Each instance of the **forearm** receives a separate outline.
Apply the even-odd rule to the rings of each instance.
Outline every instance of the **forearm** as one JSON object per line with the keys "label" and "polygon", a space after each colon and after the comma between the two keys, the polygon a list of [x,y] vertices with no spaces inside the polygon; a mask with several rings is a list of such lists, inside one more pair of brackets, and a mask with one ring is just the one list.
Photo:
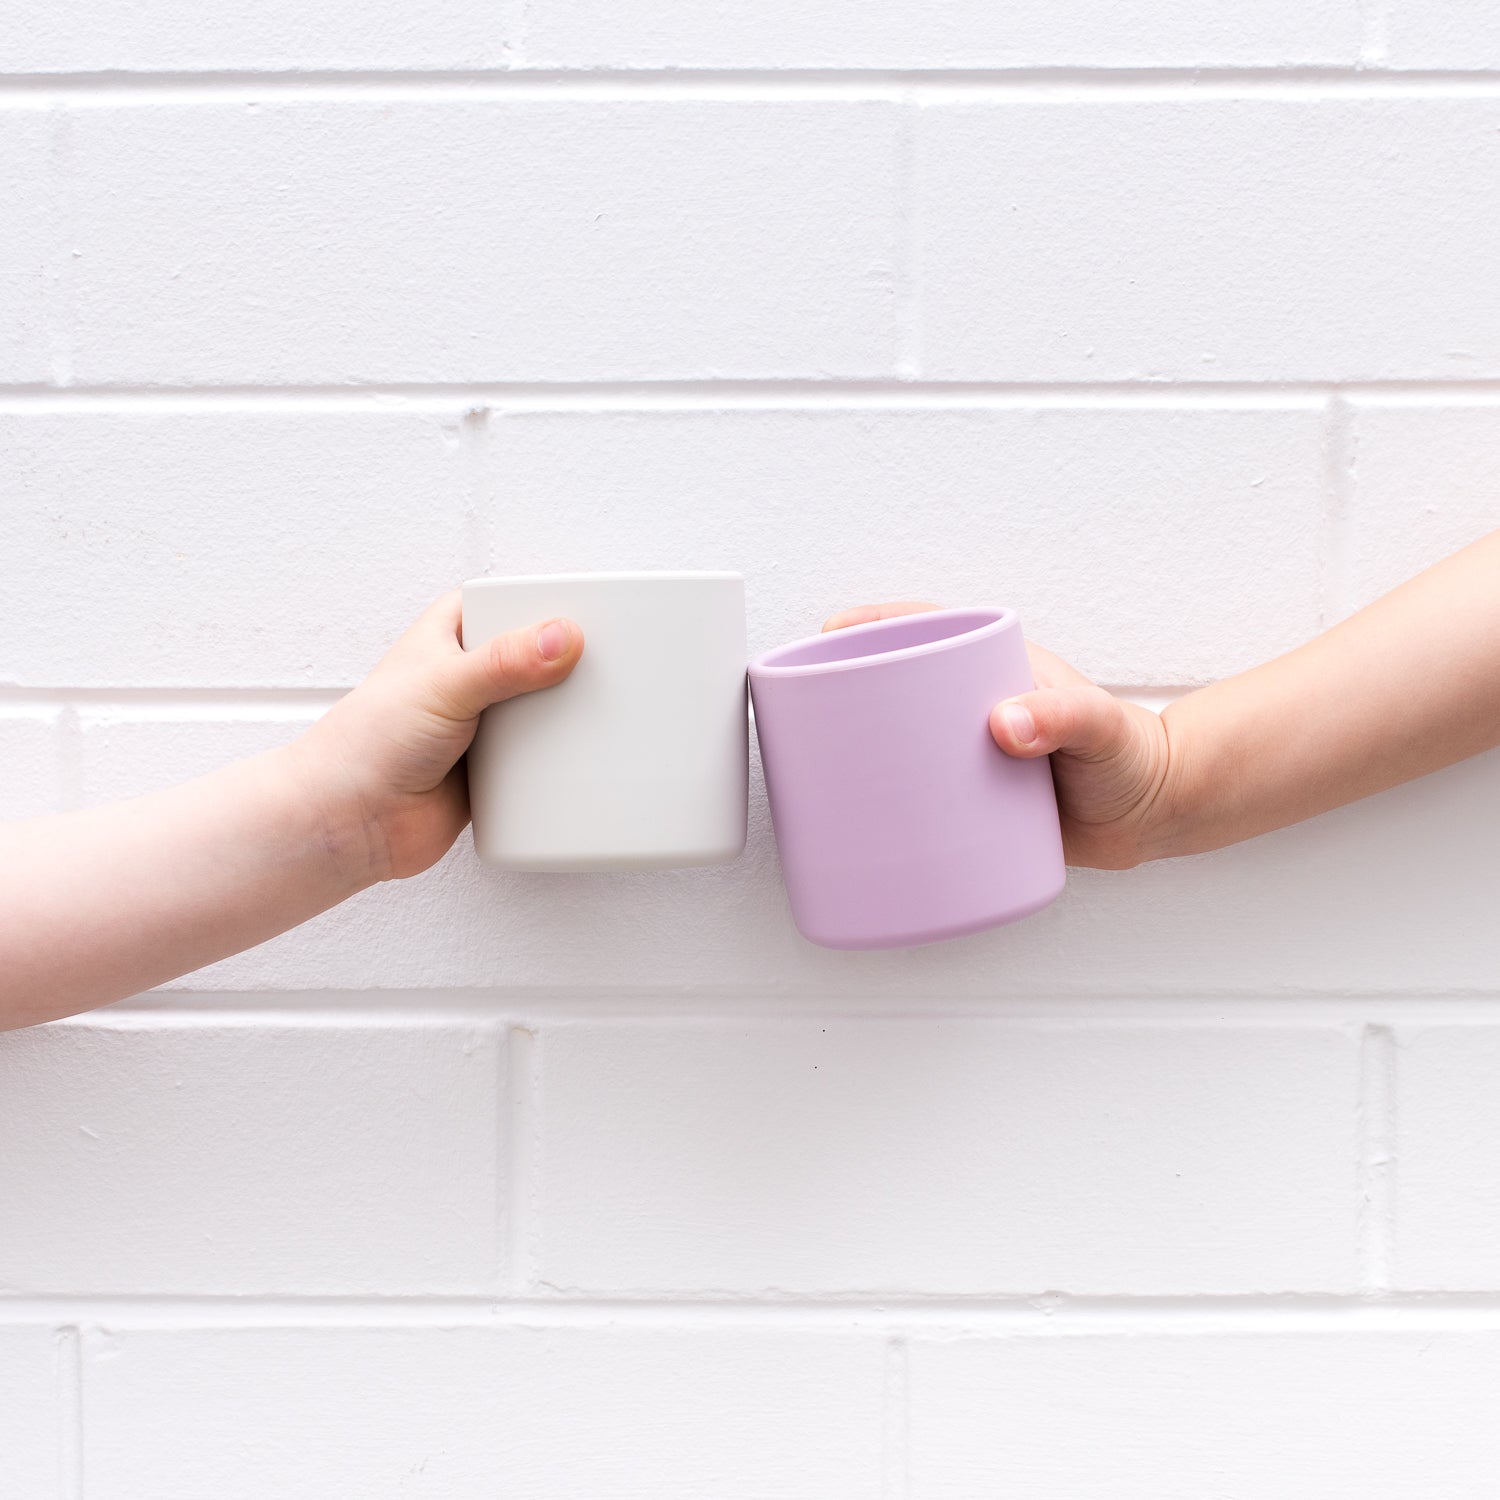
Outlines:
{"label": "forearm", "polygon": [[1188,695],[1163,715],[1170,747],[1170,855],[1200,852],[1270,831],[1426,774],[1500,744],[1500,535],[1498,531],[1430,569],[1296,651],[1261,667]]}
{"label": "forearm", "polygon": [[288,746],[179,786],[119,804],[0,827],[0,1029],[26,1025],[110,1003],[265,940],[337,903],[367,883],[356,824],[333,809],[307,773],[299,746]]}

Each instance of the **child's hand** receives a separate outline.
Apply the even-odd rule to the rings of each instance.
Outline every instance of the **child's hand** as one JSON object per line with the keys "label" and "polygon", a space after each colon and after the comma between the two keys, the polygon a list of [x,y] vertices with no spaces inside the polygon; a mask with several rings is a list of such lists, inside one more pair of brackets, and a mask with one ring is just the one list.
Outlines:
{"label": "child's hand", "polygon": [[0,908],[16,919],[0,923],[0,1029],[47,1020],[119,999],[266,940],[385,878],[414,874],[437,861],[468,820],[465,777],[459,763],[486,705],[565,679],[584,648],[578,625],[557,619],[511,633],[469,653],[459,645],[460,595],[455,590],[428,609],[366,679],[297,740],[198,778],[132,799],[50,817],[0,825]]}
{"label": "child's hand", "polygon": [[[1173,790],[1171,743],[1161,716],[1115,698],[1048,651],[1028,642],[1027,648],[1038,690],[997,703],[990,716],[990,730],[998,746],[1008,754],[1029,759],[1050,753],[1068,864],[1113,869],[1128,868],[1165,851],[1171,824],[1169,793]],[[939,607],[927,603],[902,602],[856,608],[832,616],[823,627],[827,631]]]}
{"label": "child's hand", "polygon": [[460,760],[473,739],[481,709],[521,693],[554,685],[567,677],[581,656],[584,638],[572,620],[551,620],[492,639],[482,650],[464,651],[459,640],[461,597],[456,589],[429,607],[364,680],[303,736],[296,747],[328,823],[330,843],[371,881],[416,874],[437,862],[469,820],[466,778]]}

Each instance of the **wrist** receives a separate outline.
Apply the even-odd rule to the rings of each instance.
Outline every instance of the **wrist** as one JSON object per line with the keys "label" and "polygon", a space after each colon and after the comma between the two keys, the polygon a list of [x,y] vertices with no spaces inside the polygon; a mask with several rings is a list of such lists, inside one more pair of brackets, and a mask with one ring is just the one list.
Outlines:
{"label": "wrist", "polygon": [[281,757],[281,769],[307,822],[306,836],[313,850],[327,861],[330,874],[347,896],[389,877],[389,856],[377,811],[345,760],[317,725],[272,755]]}
{"label": "wrist", "polygon": [[1206,852],[1220,846],[1214,835],[1217,783],[1221,776],[1205,743],[1198,712],[1197,692],[1170,704],[1160,715],[1164,748],[1164,769],[1158,799],[1159,815],[1146,859],[1155,860]]}

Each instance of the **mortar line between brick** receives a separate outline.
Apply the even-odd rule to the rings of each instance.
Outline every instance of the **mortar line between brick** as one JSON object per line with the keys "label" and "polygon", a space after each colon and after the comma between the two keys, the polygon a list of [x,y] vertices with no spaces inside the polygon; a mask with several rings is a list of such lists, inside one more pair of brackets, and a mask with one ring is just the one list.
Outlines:
{"label": "mortar line between brick", "polygon": [[913,380],[887,376],[859,379],[790,378],[580,382],[393,383],[163,386],[145,382],[61,387],[39,383],[0,384],[0,412],[22,414],[34,411],[117,413],[136,409],[189,413],[221,411],[437,413],[451,415],[479,402],[501,414],[636,411],[718,411],[1034,409],[1322,411],[1332,389],[1352,401],[1381,405],[1500,404],[1500,378],[1347,382],[1274,381],[1110,381],[1058,382]]}
{"label": "mortar line between brick", "polygon": [[948,996],[938,980],[916,996],[908,990],[871,993],[868,988],[808,991],[698,982],[665,981],[657,985],[539,985],[306,989],[179,989],[154,991],[100,1011],[50,1023],[55,1027],[117,1029],[280,1026],[441,1025],[493,1020],[501,1012],[528,1028],[603,1025],[657,1024],[674,1028],[819,1023],[930,1023],[936,1019],[1067,1030],[1103,1026],[1194,1030],[1266,1027],[1279,1030],[1346,1028],[1376,1017],[1393,1024],[1417,1022],[1427,1027],[1494,1026],[1500,1019],[1500,995],[1486,990],[1424,994],[1402,991],[1332,994],[1314,989],[1260,992],[1081,990],[1055,986],[1042,993]]}
{"label": "mortar line between brick", "polygon": [[464,553],[469,577],[481,576],[492,570],[494,546],[493,515],[496,476],[493,471],[493,412],[488,405],[475,405],[465,412],[460,422],[460,433],[465,457],[467,494],[466,499]]}
{"label": "mortar line between brick", "polygon": [[83,1500],[84,1416],[82,1331],[76,1324],[60,1330],[63,1353],[59,1363],[59,1409],[62,1415],[59,1460],[59,1493],[63,1500]]}
{"label": "mortar line between brick", "polygon": [[[547,68],[510,65],[476,69],[254,70],[0,74],[0,102],[24,106],[54,96],[90,106],[160,101],[190,103],[240,102],[248,96],[341,99],[411,97],[469,103],[491,99],[601,99],[890,100],[914,90],[928,101],[993,99],[997,101],[1257,97],[1311,98],[1461,96],[1492,97],[1500,93],[1500,72],[1487,69],[1392,69],[1361,62],[1339,67],[1037,67],[957,69],[783,68]],[[1362,29],[1362,47],[1378,46],[1381,25],[1378,13]],[[526,47],[524,14],[515,47]]]}
{"label": "mortar line between brick", "polygon": [[508,1030],[507,1146],[504,1153],[506,1180],[506,1283],[513,1297],[531,1296],[537,1289],[537,1235],[538,1185],[536,1179],[539,1142],[539,1061],[535,1028],[519,1023]]}
{"label": "mortar line between brick", "polygon": [[910,1416],[909,1346],[906,1337],[895,1335],[887,1339],[885,1346],[882,1391],[882,1500],[907,1500],[910,1492]]}
{"label": "mortar line between brick", "polygon": [[914,96],[904,99],[899,117],[895,175],[897,260],[895,281],[896,371],[903,380],[919,380],[923,362],[923,248],[920,203],[920,150],[921,104]]}
{"label": "mortar line between brick", "polygon": [[1393,21],[1393,0],[1357,0],[1360,26],[1359,60],[1358,65],[1361,69],[1385,69],[1389,55],[1391,26]]}
{"label": "mortar line between brick", "polygon": [[53,184],[51,229],[52,237],[46,274],[45,312],[49,367],[53,384],[59,387],[71,386],[75,315],[75,280],[72,251],[76,218],[76,199],[71,112],[64,106],[55,103],[51,106],[49,166]]}
{"label": "mortar line between brick", "polygon": [[1363,1027],[1359,1057],[1357,1258],[1359,1290],[1368,1295],[1381,1295],[1391,1291],[1394,1270],[1395,1222],[1396,1077],[1397,1055],[1394,1031],[1390,1025],[1375,1023]]}
{"label": "mortar line between brick", "polygon": [[111,1334],[152,1329],[216,1329],[412,1327],[765,1328],[860,1331],[891,1337],[936,1335],[1067,1336],[1117,1332],[1238,1333],[1476,1329],[1500,1330],[1500,1294],[1309,1295],[1267,1294],[1190,1297],[1048,1295],[954,1298],[893,1295],[835,1298],[693,1297],[497,1298],[485,1296],[297,1297],[261,1295],[0,1297],[0,1329],[79,1323],[107,1327]]}
{"label": "mortar line between brick", "polygon": [[52,732],[52,739],[57,759],[58,788],[64,809],[77,807],[82,804],[84,785],[82,724],[77,706],[65,702],[57,713]]}
{"label": "mortar line between brick", "polygon": [[502,24],[504,32],[502,50],[507,70],[519,70],[525,68],[525,53],[529,39],[531,18],[529,0],[502,0]]}
{"label": "mortar line between brick", "polygon": [[[0,684],[0,716],[51,715],[68,709],[99,714],[157,712],[186,719],[226,717],[264,718],[275,717],[312,718],[325,711],[352,686],[308,688],[238,688],[231,685],[207,686],[197,688],[130,686],[90,688],[61,685],[27,686]],[[1144,685],[1109,685],[1108,692],[1156,705],[1195,690],[1191,687]]]}
{"label": "mortar line between brick", "polygon": [[158,711],[173,717],[191,718],[288,716],[309,719],[326,710],[348,689],[344,687],[308,689],[262,689],[225,686],[197,688],[22,686],[0,684],[0,716],[50,713],[60,711],[104,714]]}
{"label": "mortar line between brick", "polygon": [[1340,618],[1349,606],[1348,526],[1351,502],[1354,431],[1354,413],[1347,398],[1339,391],[1330,392],[1325,419],[1325,456],[1320,554],[1319,629],[1323,630]]}

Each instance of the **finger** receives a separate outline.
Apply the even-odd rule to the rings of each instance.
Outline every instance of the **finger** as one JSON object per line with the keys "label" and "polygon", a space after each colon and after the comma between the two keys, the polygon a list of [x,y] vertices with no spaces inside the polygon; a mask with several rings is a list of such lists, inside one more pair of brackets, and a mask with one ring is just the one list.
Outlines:
{"label": "finger", "polygon": [[457,639],[460,632],[462,613],[462,588],[453,588],[434,600],[419,617],[413,628],[429,636],[439,636]]}
{"label": "finger", "polygon": [[997,703],[990,715],[990,732],[1003,751],[1016,757],[1036,757],[1060,750],[1084,760],[1104,760],[1129,747],[1131,725],[1124,706],[1102,688],[1089,685],[1039,689]]}
{"label": "finger", "polygon": [[1050,688],[1091,685],[1089,679],[1064,660],[1035,642],[1027,641],[1026,646],[1033,673],[1034,680],[1038,688]]}
{"label": "finger", "polygon": [[822,628],[823,632],[827,632],[890,618],[935,610],[941,607],[933,603],[910,601],[898,601],[881,604],[861,606],[837,613],[826,620]]}
{"label": "finger", "polygon": [[461,590],[455,588],[435,599],[401,635],[386,654],[393,660],[429,659],[434,650],[454,651],[458,648],[462,602]]}
{"label": "finger", "polygon": [[569,676],[582,653],[583,639],[580,627],[571,620],[561,618],[502,634],[449,658],[440,669],[439,688],[445,702],[463,719],[475,718],[483,708],[523,693],[554,685]]}

